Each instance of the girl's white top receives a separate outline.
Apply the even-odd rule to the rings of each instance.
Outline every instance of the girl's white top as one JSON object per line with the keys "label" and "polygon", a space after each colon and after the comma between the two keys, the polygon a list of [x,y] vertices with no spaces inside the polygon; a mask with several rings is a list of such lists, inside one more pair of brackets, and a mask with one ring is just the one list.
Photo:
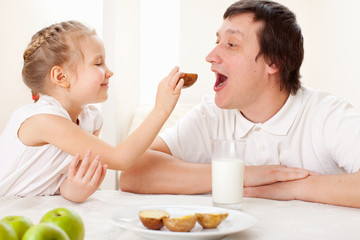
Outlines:
{"label": "girl's white top", "polygon": [[[42,95],[37,103],[26,105],[15,111],[0,137],[0,196],[9,196],[13,195],[20,196],[49,195],[56,194],[62,182],[67,176],[68,168],[73,156],[50,144],[35,147],[24,145],[18,137],[18,131],[21,125],[24,121],[32,116],[40,114],[48,114],[60,116],[71,120],[70,116],[57,100],[52,97],[46,95]],[[85,107],[79,116],[79,126],[87,132],[92,133],[101,127],[103,120],[99,111],[96,107],[90,105]],[[57,126],[48,125],[43,128],[53,128]]]}

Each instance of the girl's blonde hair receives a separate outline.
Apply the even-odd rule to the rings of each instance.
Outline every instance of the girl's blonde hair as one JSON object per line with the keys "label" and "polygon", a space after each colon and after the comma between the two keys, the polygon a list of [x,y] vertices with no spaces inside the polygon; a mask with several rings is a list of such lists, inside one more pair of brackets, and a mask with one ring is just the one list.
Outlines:
{"label": "girl's blonde hair", "polygon": [[24,64],[22,72],[23,81],[31,90],[33,96],[39,93],[46,93],[45,86],[45,82],[51,70],[55,66],[74,66],[71,61],[76,60],[73,56],[79,55],[83,56],[80,45],[81,38],[89,35],[96,34],[95,30],[89,28],[77,21],[68,21],[51,25],[42,29],[33,36],[29,45],[23,54]]}

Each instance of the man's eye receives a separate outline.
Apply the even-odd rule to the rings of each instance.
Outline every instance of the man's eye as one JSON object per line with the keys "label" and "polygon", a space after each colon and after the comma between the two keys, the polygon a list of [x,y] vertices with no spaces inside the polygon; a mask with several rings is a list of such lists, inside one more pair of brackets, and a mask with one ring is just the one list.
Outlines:
{"label": "man's eye", "polygon": [[103,63],[97,63],[94,65],[99,66],[103,65],[101,64]]}
{"label": "man's eye", "polygon": [[236,45],[232,43],[228,43],[229,47],[231,47],[231,48],[236,46]]}

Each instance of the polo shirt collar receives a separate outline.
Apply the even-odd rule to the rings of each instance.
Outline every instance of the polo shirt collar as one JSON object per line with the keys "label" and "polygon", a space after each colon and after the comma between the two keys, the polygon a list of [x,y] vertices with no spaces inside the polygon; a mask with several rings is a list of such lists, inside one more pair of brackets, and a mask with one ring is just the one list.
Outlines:
{"label": "polo shirt collar", "polygon": [[260,128],[265,131],[271,134],[276,135],[286,135],[293,123],[300,108],[303,96],[303,90],[304,89],[300,88],[295,95],[290,94],[286,102],[282,108],[271,118],[267,121],[263,123],[254,123],[248,120],[236,109],[236,116],[239,120],[240,127],[239,130],[240,137],[244,137],[251,129]]}

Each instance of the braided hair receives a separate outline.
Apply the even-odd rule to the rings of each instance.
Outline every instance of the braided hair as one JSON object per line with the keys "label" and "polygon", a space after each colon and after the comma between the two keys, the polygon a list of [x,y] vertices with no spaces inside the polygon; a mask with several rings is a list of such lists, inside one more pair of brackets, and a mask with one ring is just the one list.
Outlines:
{"label": "braided hair", "polygon": [[23,54],[24,64],[22,71],[23,82],[31,89],[34,102],[38,101],[39,93],[46,93],[46,80],[53,66],[60,66],[65,65],[74,66],[70,61],[74,59],[73,55],[82,54],[79,41],[82,37],[95,34],[95,31],[76,21],[68,21],[51,25],[42,29],[33,36],[29,45]]}

